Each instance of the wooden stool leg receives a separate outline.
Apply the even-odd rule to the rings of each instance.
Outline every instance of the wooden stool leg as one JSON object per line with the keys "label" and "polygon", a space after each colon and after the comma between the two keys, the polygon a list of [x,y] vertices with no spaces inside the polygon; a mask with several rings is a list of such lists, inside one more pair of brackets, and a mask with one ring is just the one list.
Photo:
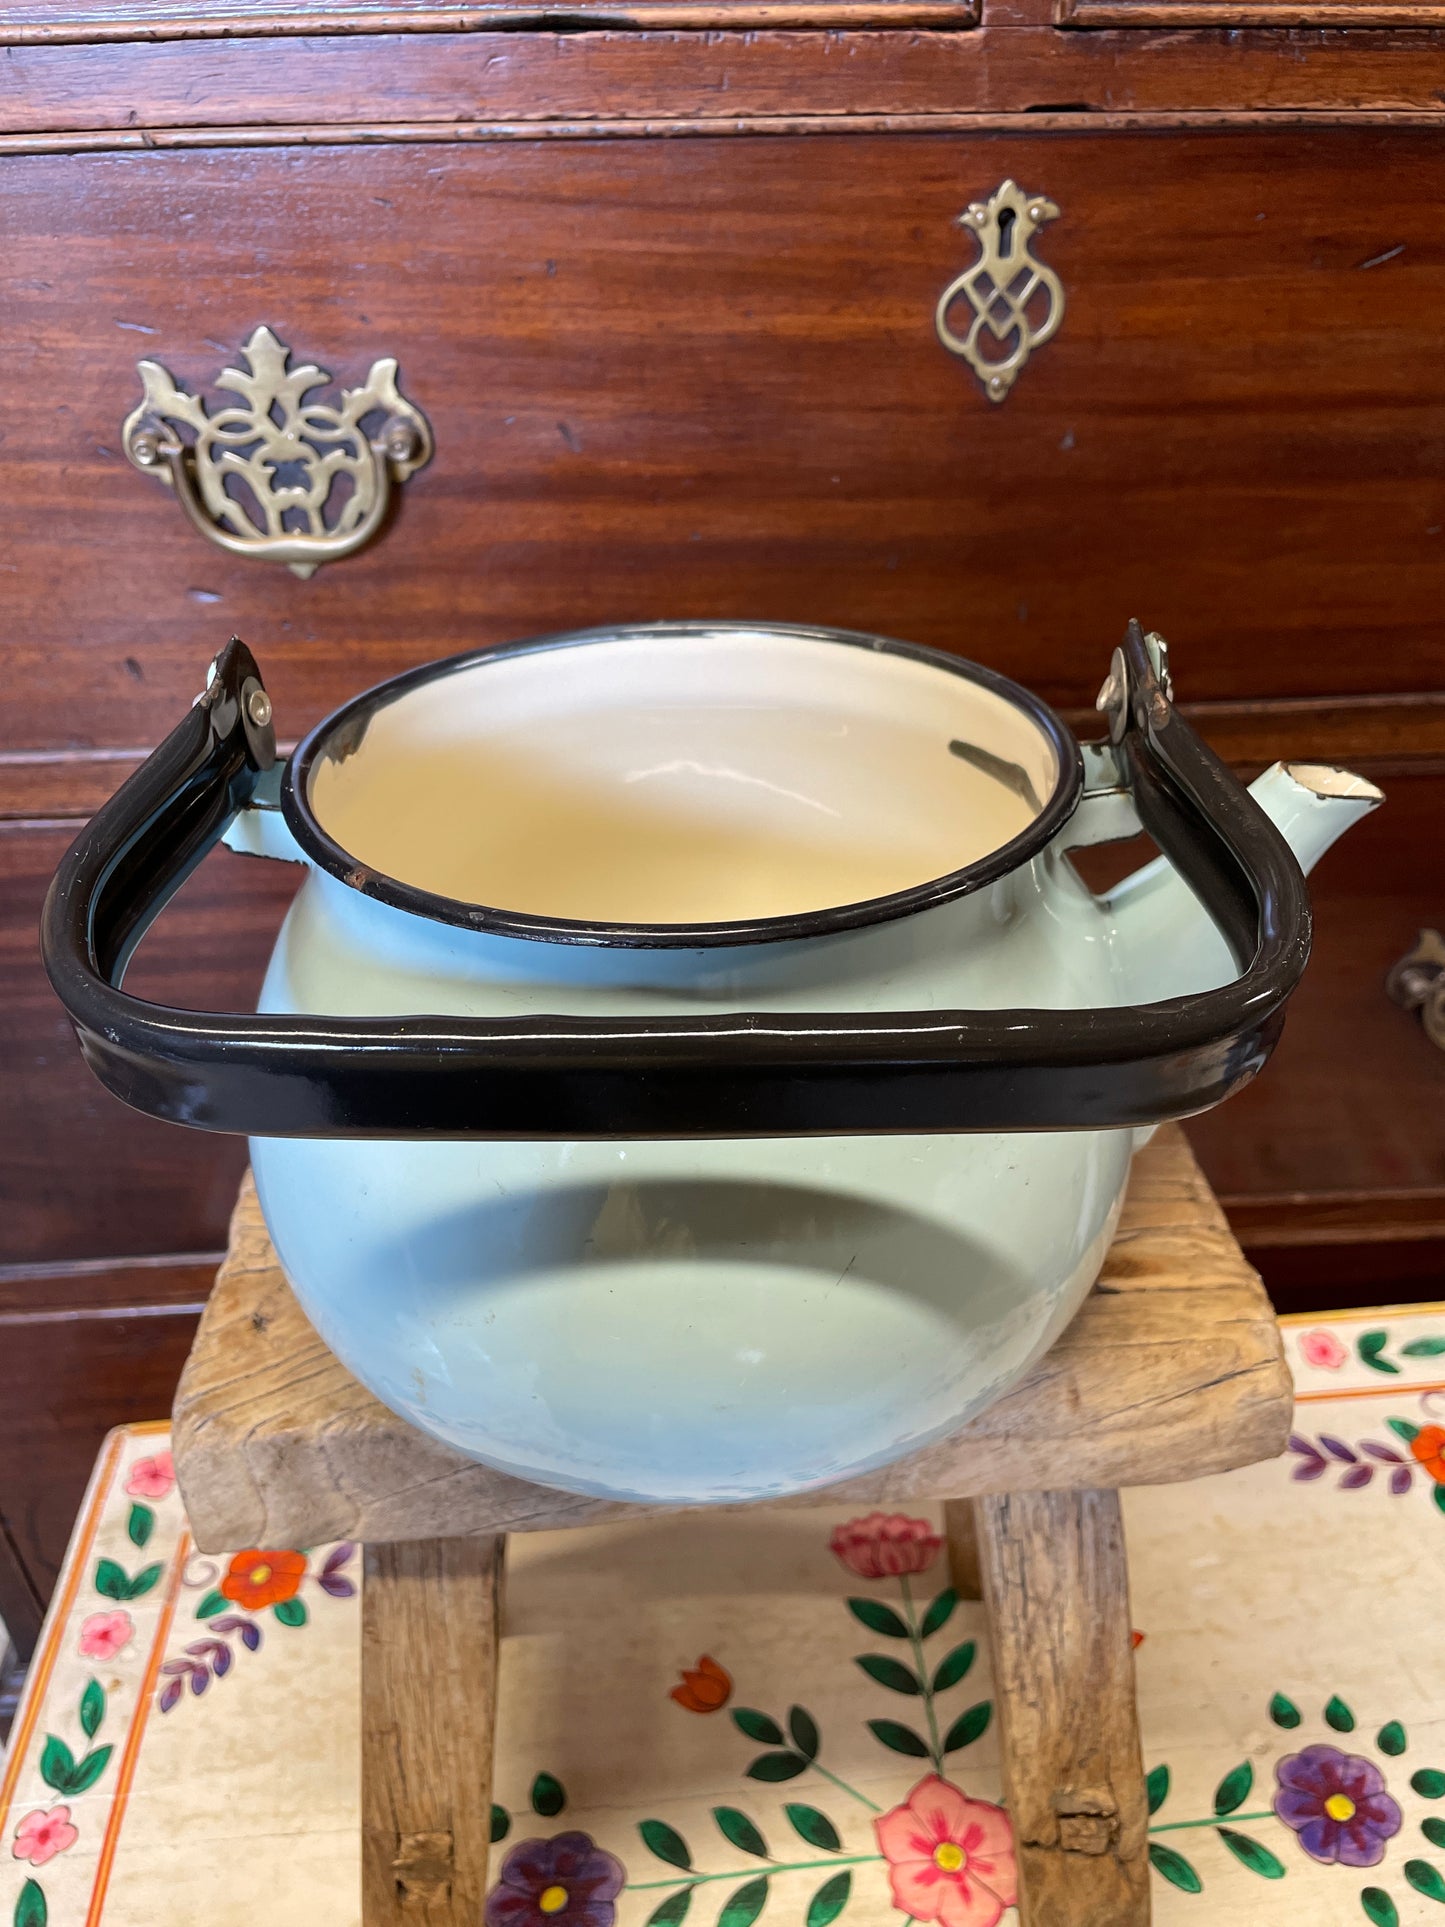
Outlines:
{"label": "wooden stool leg", "polygon": [[1004,1795],[1017,1834],[1021,1927],[1146,1927],[1150,1919],[1146,1797],[1137,1717],[1123,1528],[1117,1491],[1092,1491],[992,1495],[975,1501],[980,1561],[993,1650],[996,1702],[1000,1718]]}
{"label": "wooden stool leg", "polygon": [[943,1507],[946,1545],[952,1585],[960,1599],[976,1601],[983,1597],[974,1502],[970,1499],[948,1500]]}
{"label": "wooden stool leg", "polygon": [[499,1536],[404,1542],[366,1546],[362,1609],[362,1785],[363,1927],[477,1927],[482,1922],[489,1841],[501,1559],[505,1540]]}

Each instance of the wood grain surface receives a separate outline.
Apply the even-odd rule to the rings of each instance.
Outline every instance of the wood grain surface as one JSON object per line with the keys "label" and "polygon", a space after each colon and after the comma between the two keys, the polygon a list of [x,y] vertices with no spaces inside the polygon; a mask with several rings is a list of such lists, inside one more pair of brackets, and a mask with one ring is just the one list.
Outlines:
{"label": "wood grain surface", "polygon": [[1004,1493],[974,1500],[983,1594],[988,1611],[1005,1801],[1013,1823],[1018,1860],[1020,1927],[1147,1927],[1151,1917],[1147,1847],[1147,1804],[1138,1725],[1123,1522],[1116,1490]]}
{"label": "wood grain surface", "polygon": [[[220,1249],[245,1158],[243,1141],[164,1125],[133,1112],[106,1092],[82,1062],[68,1019],[46,980],[39,956],[38,923],[45,890],[76,825],[11,823],[0,827],[0,1064],[0,1266],[34,1266]],[[296,867],[216,852],[187,882],[135,959],[126,981],[138,994],[183,1008],[254,1009],[266,960],[299,875]]]}
{"label": "wood grain surface", "polygon": [[1193,112],[1443,116],[1445,36],[1422,28],[1313,31],[1182,29],[1166,45],[1139,30],[1059,31],[1049,19],[1052,0],[1026,4],[988,6],[982,25],[962,31],[860,28],[845,35],[813,29],[769,29],[748,21],[741,32],[617,30],[598,22],[595,31],[407,33],[14,46],[7,51],[0,132],[45,134],[61,145],[73,131],[106,129],[137,140],[162,129],[297,128],[366,130],[400,123],[458,130],[477,122],[623,120],[661,133],[669,122],[696,117],[722,125],[800,115],[831,117],[842,132],[852,115],[1102,113],[1147,115],[1167,131],[1169,117]]}
{"label": "wood grain surface", "polygon": [[497,1679],[502,1541],[472,1538],[366,1546],[362,1609],[362,1919],[365,1927],[474,1927],[482,1918],[489,1841]]}
{"label": "wood grain surface", "polygon": [[[223,12],[205,0],[87,0],[12,0],[0,22],[0,45],[89,44],[145,39],[188,40],[344,35],[556,30],[559,10],[544,0],[458,0],[440,6],[426,0],[303,0],[303,5],[277,6],[274,0],[228,0]],[[978,22],[980,0],[568,0],[568,20],[614,30],[626,28],[743,31],[758,27],[889,28],[967,28]]]}
{"label": "wood grain surface", "polygon": [[[1168,1127],[1137,1160],[1121,1225],[1097,1289],[1050,1353],[1017,1388],[947,1441],[819,1495],[854,1504],[1037,1489],[1046,1484],[1113,1485],[1190,1479],[1282,1450],[1292,1409],[1292,1388],[1269,1305],[1177,1129]],[[371,1541],[541,1529],[634,1516],[638,1508],[553,1491],[476,1464],[404,1423],[358,1384],[313,1333],[281,1272],[248,1180],[239,1200],[228,1251],[175,1398],[173,1442],[179,1478],[197,1544],[207,1551],[242,1544],[304,1544],[346,1536]]]}
{"label": "wood grain surface", "polygon": [[1445,0],[1058,0],[1059,27],[1169,27],[1230,27],[1240,32],[1255,27],[1438,27],[1445,24]]}
{"label": "wood grain surface", "polygon": [[[875,629],[979,656],[1067,707],[1090,704],[1123,621],[1134,612],[1171,637],[1181,698],[1202,703],[1439,690],[1437,582],[1445,490],[1435,453],[1445,437],[1435,318],[1445,301],[1445,258],[1432,213],[1445,190],[1445,148],[1430,134],[1397,133],[1333,132],[1224,134],[522,144],[437,153],[425,148],[37,157],[7,161],[0,221],[17,320],[0,349],[15,370],[0,476],[14,562],[0,577],[0,612],[11,618],[1,748],[119,750],[154,740],[192,698],[210,654],[235,629],[258,653],[289,737],[372,680],[454,649],[612,618],[759,615]],[[190,530],[169,493],[129,468],[117,438],[145,354],[206,392],[259,318],[259,307],[299,354],[352,381],[385,352],[436,428],[437,459],[409,483],[395,527],[371,549],[300,584],[285,569],[223,555]],[[1039,245],[1069,290],[1065,323],[998,408],[933,336],[934,301],[971,253],[954,217],[1007,172],[1054,194],[1065,211]],[[1138,220],[1143,176],[1168,221]]]}
{"label": "wood grain surface", "polygon": [[1194,27],[1221,27],[1230,29],[1323,27],[1332,29],[1445,28],[1445,8],[1440,0],[1058,0],[1057,18],[1060,26],[1174,29]]}

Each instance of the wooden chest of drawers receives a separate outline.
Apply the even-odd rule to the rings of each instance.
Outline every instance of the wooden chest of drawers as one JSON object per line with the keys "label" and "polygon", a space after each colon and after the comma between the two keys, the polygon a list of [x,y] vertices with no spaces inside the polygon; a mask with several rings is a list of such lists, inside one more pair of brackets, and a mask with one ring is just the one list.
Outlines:
{"label": "wooden chest of drawers", "polygon": [[[134,1119],[88,1080],[38,968],[34,930],[44,884],[72,832],[192,696],[206,658],[234,629],[258,651],[287,737],[378,677],[478,642],[617,618],[737,615],[866,627],[981,657],[1083,719],[1124,618],[1135,612],[1170,636],[1180,691],[1219,748],[1244,767],[1281,755],[1356,761],[1385,783],[1391,804],[1320,869],[1318,955],[1271,1075],[1193,1134],[1244,1239],[1295,1302],[1410,1292],[1445,1254],[1445,1060],[1382,991],[1383,971],[1445,907],[1440,821],[1445,789],[1445,389],[1438,330],[1445,299],[1445,5],[1301,0],[1005,0],[643,0],[568,8],[293,5],[27,0],[0,23],[0,197],[4,691],[0,712],[0,1143],[0,1576],[0,1612],[17,1624],[48,1579],[99,1430],[165,1403],[239,1176],[243,1148]],[[347,384],[390,355],[437,443],[380,540],[307,579],[209,545],[121,446],[145,357],[206,398],[259,323]],[[998,402],[935,331],[936,303],[977,249],[958,215],[1011,179],[1059,209],[1030,245],[1061,286],[1064,317]],[[192,881],[137,963],[135,983],[172,1000],[251,1000],[290,882],[273,868],[218,855]]]}

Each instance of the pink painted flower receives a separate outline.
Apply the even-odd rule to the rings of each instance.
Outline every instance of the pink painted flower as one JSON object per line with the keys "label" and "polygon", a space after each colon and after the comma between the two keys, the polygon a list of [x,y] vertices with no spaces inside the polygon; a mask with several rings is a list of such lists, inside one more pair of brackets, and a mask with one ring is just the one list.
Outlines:
{"label": "pink painted flower", "polygon": [[121,1609],[92,1614],[83,1622],[80,1630],[79,1651],[82,1656],[103,1660],[111,1660],[128,1644],[134,1634],[134,1626],[130,1615]]}
{"label": "pink painted flower", "polygon": [[169,1494],[176,1480],[171,1450],[164,1450],[151,1457],[137,1461],[125,1485],[125,1491],[130,1496],[154,1500],[163,1499]]}
{"label": "pink painted flower", "polygon": [[875,1513],[852,1520],[834,1530],[828,1547],[847,1569],[864,1580],[920,1574],[931,1566],[941,1546],[941,1538],[926,1520]]}
{"label": "pink painted flower", "polygon": [[918,1922],[939,1922],[941,1927],[994,1927],[1006,1910],[1017,1903],[1017,1871],[1011,1824],[1005,1812],[996,1805],[972,1799],[935,1774],[915,1785],[906,1801],[874,1822],[878,1846],[887,1861],[893,1906]]}
{"label": "pink painted flower", "polygon": [[1299,1350],[1304,1363],[1319,1369],[1337,1370],[1345,1363],[1349,1355],[1346,1347],[1332,1331],[1317,1328],[1301,1335],[1299,1342]]}
{"label": "pink painted flower", "polygon": [[73,1846],[78,1838],[78,1829],[70,1823],[70,1809],[68,1805],[59,1805],[47,1811],[37,1810],[30,1813],[18,1825],[12,1849],[13,1857],[38,1867]]}

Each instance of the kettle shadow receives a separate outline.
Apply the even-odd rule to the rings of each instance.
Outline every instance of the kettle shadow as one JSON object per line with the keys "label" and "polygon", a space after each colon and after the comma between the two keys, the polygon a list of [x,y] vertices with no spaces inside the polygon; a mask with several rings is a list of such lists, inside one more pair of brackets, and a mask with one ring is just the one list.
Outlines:
{"label": "kettle shadow", "polygon": [[[533,1277],[614,1264],[757,1265],[856,1280],[930,1308],[965,1329],[993,1323],[1039,1292],[1039,1284],[1003,1252],[954,1226],[883,1200],[806,1185],[685,1177],[575,1185],[525,1186],[473,1203],[376,1245],[376,1270],[440,1300],[485,1286],[489,1293],[524,1288]],[[686,1290],[685,1273],[678,1272],[676,1290]]]}
{"label": "kettle shadow", "polygon": [[[523,1464],[568,1464],[561,1488],[599,1496],[706,1488],[705,1505],[746,1503],[758,1492],[822,1490],[942,1437],[1018,1376],[1045,1337],[1058,1302],[1053,1290],[976,1236],[892,1203],[809,1185],[680,1176],[545,1187],[529,1184],[442,1215],[371,1248],[367,1270],[394,1323],[396,1383],[372,1386],[399,1410],[476,1458],[524,1479]],[[419,1354],[407,1324],[437,1352],[423,1411],[401,1373]],[[531,1293],[509,1317],[507,1299]]]}

